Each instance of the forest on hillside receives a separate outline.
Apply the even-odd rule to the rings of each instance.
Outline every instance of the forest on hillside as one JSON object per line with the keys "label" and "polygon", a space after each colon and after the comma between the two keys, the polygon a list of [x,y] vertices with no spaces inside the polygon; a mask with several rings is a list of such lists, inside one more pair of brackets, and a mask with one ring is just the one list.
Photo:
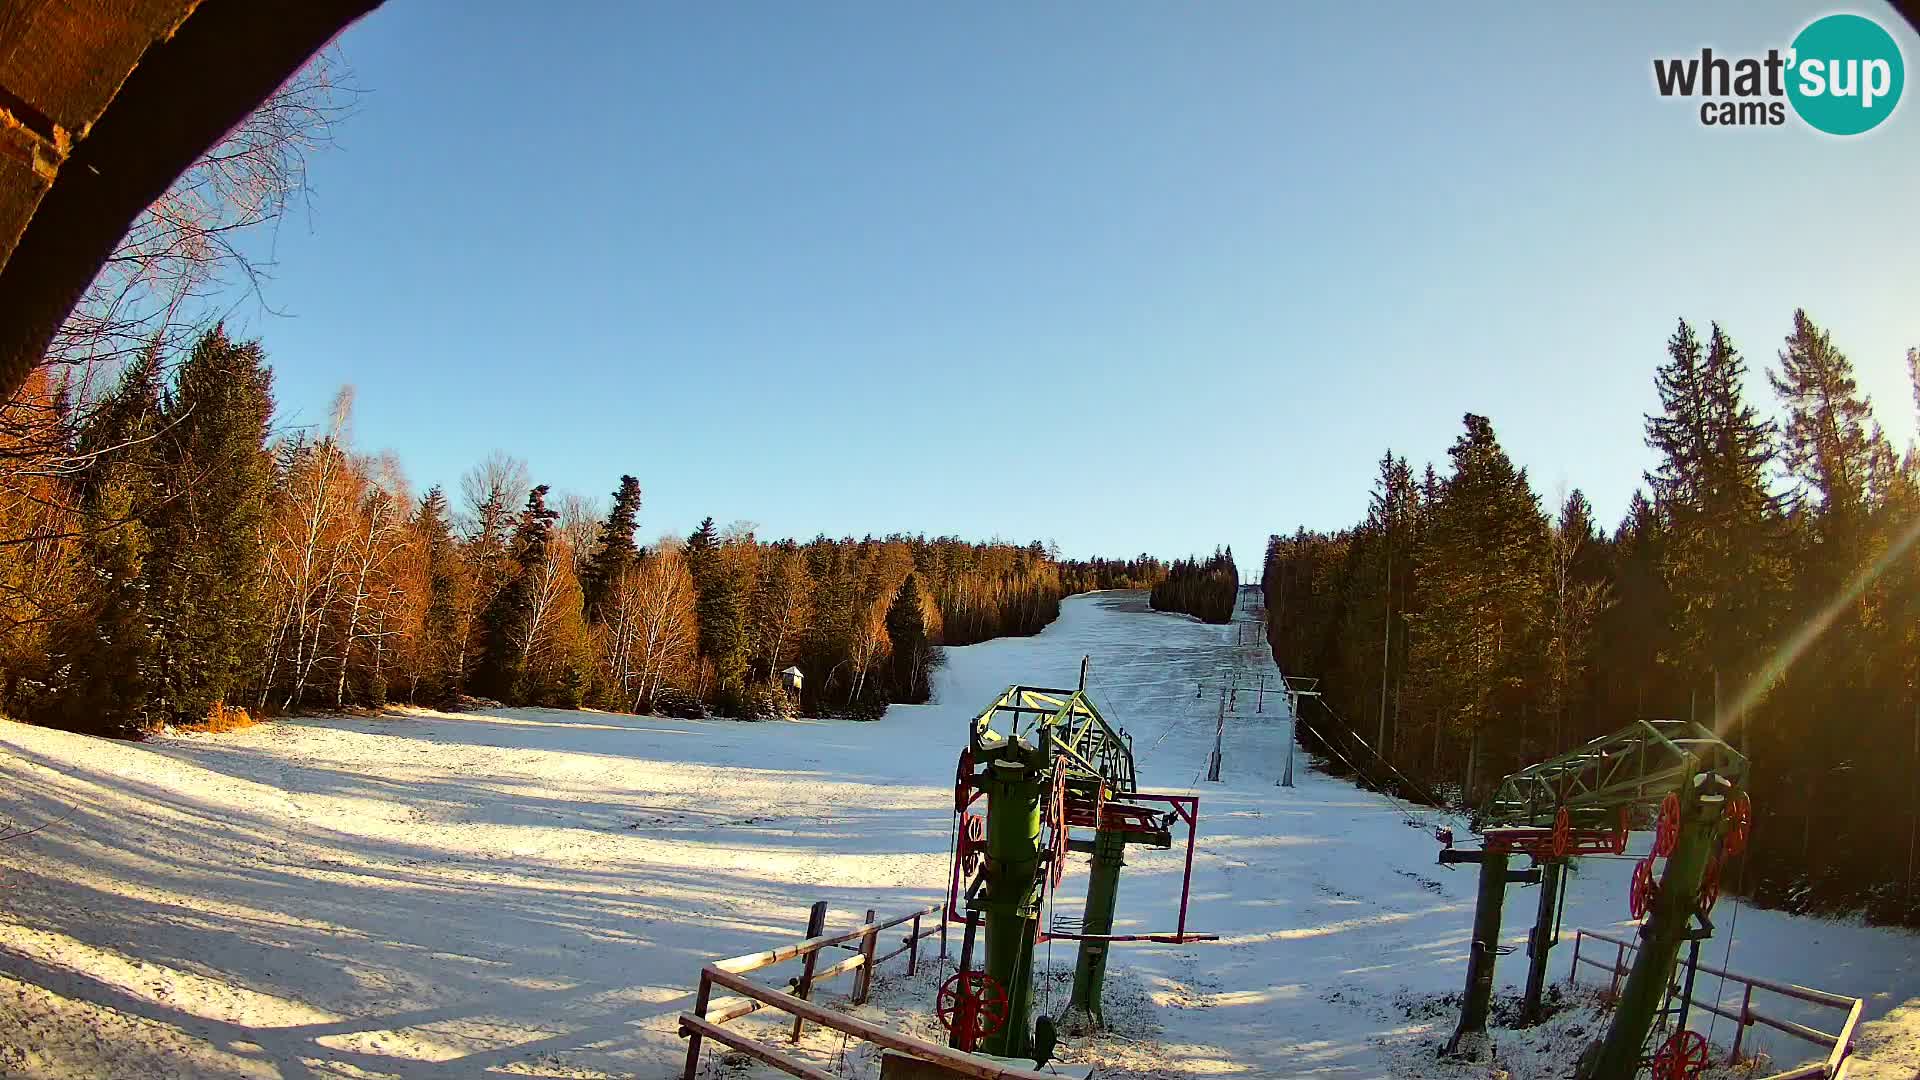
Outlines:
{"label": "forest on hillside", "polygon": [[1155,610],[1189,614],[1208,623],[1225,624],[1232,620],[1239,589],[1239,576],[1230,548],[1217,549],[1213,555],[1203,560],[1196,558],[1174,560],[1160,580],[1151,586],[1150,605]]}
{"label": "forest on hillside", "polygon": [[[1766,376],[1777,418],[1748,396],[1748,363],[1723,328],[1678,324],[1655,375],[1662,411],[1645,419],[1645,439],[1658,461],[1617,526],[1605,529],[1577,488],[1544,507],[1525,470],[1508,458],[1488,418],[1469,414],[1443,468],[1416,469],[1390,451],[1381,459],[1366,518],[1345,530],[1272,536],[1263,575],[1273,655],[1288,675],[1319,676],[1327,707],[1402,770],[1475,805],[1503,775],[1642,718],[1691,718],[1713,726],[1750,758],[1755,825],[1750,850],[1726,880],[1764,902],[1799,910],[1863,910],[1874,919],[1920,924],[1916,845],[1920,831],[1920,451],[1894,448],[1831,336],[1800,311]],[[1906,355],[1920,409],[1920,349]]]}
{"label": "forest on hillside", "polygon": [[[352,392],[341,392],[323,429],[275,431],[271,371],[260,343],[234,341],[218,325],[176,348],[157,334],[121,365],[48,363],[0,412],[0,709],[20,718],[103,735],[138,737],[169,725],[226,724],[247,716],[310,708],[451,703],[472,694],[514,705],[592,706],[625,711],[712,709],[754,718],[795,711],[876,717],[889,702],[926,700],[941,646],[1036,632],[1056,617],[1062,595],[1087,589],[1149,586],[1166,574],[1158,559],[1063,561],[1049,546],[908,536],[766,541],[746,522],[718,528],[712,518],[646,549],[637,544],[643,493],[636,476],[622,476],[607,501],[535,484],[524,463],[500,451],[469,470],[452,496],[436,486],[416,495],[392,455],[363,453],[352,444]],[[798,698],[783,692],[779,672],[794,666],[805,676]]]}
{"label": "forest on hillside", "polygon": [[[622,476],[607,502],[534,484],[525,463],[499,452],[468,471],[453,497],[436,486],[416,495],[392,456],[359,452],[351,442],[352,393],[342,391],[324,431],[274,432],[271,372],[259,343],[234,341],[216,326],[178,357],[151,348],[129,364],[107,391],[85,399],[46,371],[4,412],[15,466],[0,473],[14,496],[0,510],[0,702],[10,715],[97,734],[139,737],[167,725],[217,723],[231,715],[404,702],[441,705],[471,694],[509,703],[647,712],[667,699],[676,710],[701,702],[727,715],[757,717],[802,710],[876,717],[889,702],[926,700],[941,646],[1037,632],[1054,618],[1067,591],[1145,585],[1165,574],[1157,559],[1063,561],[1048,546],[913,536],[766,541],[748,523],[719,528],[712,519],[645,549],[635,540],[644,502],[637,477]],[[792,665],[806,676],[798,701],[783,692],[779,673]]]}

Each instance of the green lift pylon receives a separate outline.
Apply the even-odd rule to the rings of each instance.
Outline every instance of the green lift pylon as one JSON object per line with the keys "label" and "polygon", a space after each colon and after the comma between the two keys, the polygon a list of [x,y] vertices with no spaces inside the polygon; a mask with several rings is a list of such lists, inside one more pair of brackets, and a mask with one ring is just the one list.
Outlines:
{"label": "green lift pylon", "polygon": [[[1698,907],[1700,885],[1716,841],[1710,828],[1701,841],[1695,819],[1717,816],[1726,799],[1734,798],[1747,775],[1747,760],[1707,728],[1687,720],[1644,720],[1506,777],[1474,817],[1484,845],[1476,850],[1443,850],[1441,863],[1479,863],[1482,875],[1461,1021],[1448,1048],[1457,1049],[1487,1028],[1505,885],[1514,880],[1542,885],[1528,946],[1529,966],[1523,1012],[1526,1024],[1540,1020],[1548,956],[1555,942],[1567,860],[1585,854],[1622,854],[1630,827],[1650,820],[1673,797],[1676,832],[1657,903],[1641,933],[1646,942],[1636,956],[1635,975],[1645,966],[1656,970],[1640,979],[1651,988],[1645,1001],[1624,995],[1612,1022],[1604,1051],[1596,1049],[1585,1059],[1589,1068],[1618,1069],[1618,1062],[1630,1054],[1634,1067],[1670,977],[1680,943],[1711,931],[1688,931],[1685,918]],[[1587,1080],[1626,1080],[1629,1070],[1581,1073]],[[1506,870],[1513,854],[1529,855],[1535,865],[1527,871]]]}
{"label": "green lift pylon", "polygon": [[[956,806],[960,821],[951,897],[986,931],[984,970],[990,993],[1004,994],[1004,1022],[978,1033],[980,1049],[1004,1056],[1031,1056],[1035,1039],[1029,1020],[1034,998],[1032,971],[1035,944],[1043,939],[1039,918],[1050,888],[1058,885],[1069,849],[1094,855],[1085,913],[1079,932],[1052,935],[1080,940],[1071,1007],[1098,1017],[1115,908],[1125,848],[1131,844],[1170,848],[1172,822],[1187,822],[1189,875],[1198,798],[1138,791],[1130,740],[1106,721],[1085,691],[1013,685],[972,721],[957,775]],[[1136,935],[1157,940],[1210,940],[1215,936],[1185,934],[1186,891],[1183,887],[1180,925],[1173,935]],[[987,804],[981,839],[969,837],[970,804],[981,797]],[[951,1042],[970,1049],[975,1035],[956,1023]],[[1072,840],[1071,828],[1092,829],[1092,841]],[[978,877],[964,882],[970,865],[978,865]],[[1144,804],[1156,801],[1173,806],[1165,812]]]}
{"label": "green lift pylon", "polygon": [[1640,945],[1626,983],[1617,1002],[1605,1038],[1584,1057],[1578,1075],[1585,1080],[1632,1080],[1645,1058],[1644,1044],[1669,989],[1682,944],[1709,936],[1713,928],[1700,900],[1702,883],[1720,840],[1722,820],[1734,791],[1730,779],[1702,771],[1683,784],[1678,794],[1678,831],[1640,933]]}

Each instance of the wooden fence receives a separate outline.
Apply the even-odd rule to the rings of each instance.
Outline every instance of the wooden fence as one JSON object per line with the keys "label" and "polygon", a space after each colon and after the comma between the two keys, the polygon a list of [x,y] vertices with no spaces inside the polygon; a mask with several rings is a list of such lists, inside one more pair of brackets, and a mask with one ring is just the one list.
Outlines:
{"label": "wooden fence", "polygon": [[[1692,1006],[1734,1022],[1736,1029],[1728,1064],[1738,1062],[1745,1033],[1752,1024],[1761,1024],[1830,1050],[1826,1060],[1763,1078],[1767,1080],[1806,1080],[1837,1077],[1852,1046],[1854,1033],[1863,1012],[1864,1000],[1791,984],[1722,970],[1703,963],[1696,970],[1744,985],[1737,1013],[1710,1001],[1695,999]],[[1610,982],[1607,994],[1610,999],[1618,994],[1621,981],[1630,973],[1629,961],[1637,946],[1632,942],[1594,930],[1576,929],[1572,962],[1567,982],[1575,982],[1581,963],[1609,972]],[[1845,1018],[1838,1033],[1829,1033],[1786,1019],[1769,1016],[1752,1007],[1756,988],[1808,1003],[1845,1010]],[[1581,948],[1587,938],[1614,945],[1617,951],[1611,961],[1593,958],[1594,948],[1582,957]]]}
{"label": "wooden fence", "polygon": [[[702,969],[693,1011],[680,1014],[680,1034],[689,1040],[683,1080],[695,1080],[703,1041],[709,1039],[804,1080],[837,1080],[834,1076],[773,1046],[723,1027],[726,1022],[771,1006],[794,1017],[790,1040],[796,1042],[808,1021],[980,1080],[1058,1080],[1050,1074],[1017,1068],[882,1028],[809,1001],[811,990],[821,982],[853,971],[857,976],[851,997],[855,1005],[866,1002],[876,967],[905,953],[908,976],[918,971],[920,941],[943,932],[942,905],[934,905],[879,921],[870,908],[861,926],[838,934],[824,935],[825,901],[813,905],[804,939],[768,950],[711,962]],[[802,961],[802,972],[779,990],[747,979],[747,973],[797,959]],[[900,945],[883,954],[876,954],[881,933],[907,924]],[[850,955],[825,968],[816,967],[820,952],[835,947],[850,949]],[[716,985],[736,995],[714,1000],[712,994]]]}

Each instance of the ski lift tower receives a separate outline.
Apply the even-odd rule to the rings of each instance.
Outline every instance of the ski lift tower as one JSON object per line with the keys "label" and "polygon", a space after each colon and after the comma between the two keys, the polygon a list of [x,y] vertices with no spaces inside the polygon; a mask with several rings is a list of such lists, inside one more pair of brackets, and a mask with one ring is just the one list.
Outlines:
{"label": "ski lift tower", "polygon": [[[1187,933],[1186,920],[1199,801],[1197,796],[1139,790],[1130,738],[1110,725],[1084,691],[1015,685],[1009,688],[969,723],[968,742],[959,759],[955,792],[957,839],[950,877],[949,912],[966,911],[959,970],[941,990],[940,1011],[955,1047],[1009,1056],[1045,1056],[1053,1038],[1050,1019],[1030,1031],[1034,945],[1056,938],[1080,942],[1070,1007],[1099,1020],[1108,949],[1117,941],[1179,942],[1217,940],[1217,935]],[[1112,934],[1120,871],[1128,845],[1170,849],[1176,822],[1186,824],[1186,858],[1178,921],[1172,933]],[[1069,850],[1093,856],[1083,919],[1077,931],[1039,927],[1044,905],[1061,883]],[[976,926],[985,931],[985,963],[974,971],[972,957]],[[1092,830],[1091,840],[1072,838],[1072,829]],[[970,808],[984,799],[984,815]]]}
{"label": "ski lift tower", "polygon": [[1283,775],[1277,786],[1294,787],[1294,762],[1298,733],[1299,704],[1301,698],[1317,698],[1321,695],[1316,689],[1319,679],[1282,675],[1289,706],[1289,730],[1287,742],[1287,755]]}
{"label": "ski lift tower", "polygon": [[[1507,776],[1475,816],[1483,846],[1477,850],[1447,848],[1440,853],[1441,864],[1476,863],[1480,868],[1480,885],[1462,1015],[1448,1050],[1486,1031],[1506,883],[1519,879],[1543,887],[1528,948],[1530,965],[1523,1011],[1526,1023],[1538,1021],[1548,955],[1556,936],[1562,877],[1567,860],[1585,854],[1625,854],[1629,830],[1651,823],[1655,829],[1654,849],[1635,869],[1628,909],[1642,919],[1640,948],[1604,1041],[1589,1049],[1578,1072],[1582,1080],[1629,1080],[1644,1061],[1643,1046],[1669,987],[1682,943],[1696,949],[1711,933],[1721,862],[1745,849],[1752,814],[1745,790],[1748,760],[1706,727],[1688,720],[1641,720],[1568,752]],[[1686,1058],[1688,987],[1673,1034],[1653,1057]],[[1508,869],[1511,856],[1527,855],[1535,865],[1521,872]],[[1655,859],[1666,860],[1655,882]]]}

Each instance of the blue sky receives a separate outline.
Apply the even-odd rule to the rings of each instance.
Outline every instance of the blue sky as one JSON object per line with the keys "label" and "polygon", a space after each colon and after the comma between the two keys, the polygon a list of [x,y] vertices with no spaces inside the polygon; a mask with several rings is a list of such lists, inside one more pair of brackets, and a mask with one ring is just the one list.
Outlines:
{"label": "blue sky", "polygon": [[[283,425],[320,423],[339,384],[356,386],[358,444],[398,451],[415,485],[446,484],[496,446],[529,459],[537,481],[604,497],[628,471],[646,488],[642,536],[747,518],[773,536],[908,531],[1056,540],[1067,554],[1192,553],[1230,542],[1250,570],[1268,533],[1355,521],[1383,449],[1441,461],[1465,411],[1484,412],[1545,498],[1582,486],[1611,522],[1649,464],[1640,418],[1656,406],[1651,374],[1677,317],[1724,323],[1758,370],[1771,362],[1799,304],[1830,329],[1903,447],[1915,428],[1902,355],[1920,340],[1914,176],[1920,172],[1920,102],[1908,101],[1875,133],[1842,141],[1803,127],[1706,129],[1692,104],[1656,96],[1652,57],[1779,48],[1826,7],[1775,3],[1564,5],[1027,4],[558,4],[535,19],[524,5],[393,0],[340,40],[363,100],[312,170],[313,205],[281,226],[267,299],[284,317],[245,307],[232,321],[264,339],[277,371]],[[1911,63],[1920,43],[1889,8],[1857,7],[1894,31]]]}

